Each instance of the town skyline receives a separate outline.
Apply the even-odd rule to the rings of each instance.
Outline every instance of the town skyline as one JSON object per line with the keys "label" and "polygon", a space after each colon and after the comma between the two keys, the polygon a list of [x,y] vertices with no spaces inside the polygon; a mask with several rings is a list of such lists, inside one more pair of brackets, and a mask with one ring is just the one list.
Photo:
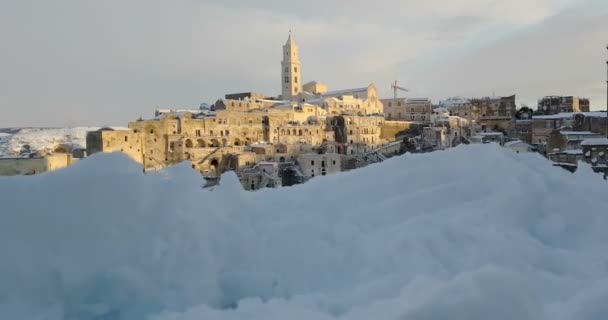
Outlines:
{"label": "town skyline", "polygon": [[[608,27],[608,7],[600,1],[534,1],[526,5],[521,1],[496,5],[485,1],[470,1],[462,8],[450,5],[440,9],[412,3],[401,4],[396,9],[418,9],[419,17],[393,12],[387,15],[370,14],[368,22],[354,22],[363,13],[362,8],[349,8],[332,16],[299,5],[290,14],[284,6],[267,1],[254,8],[234,2],[221,4],[205,1],[167,8],[157,1],[144,6],[150,15],[135,25],[129,17],[138,7],[132,4],[117,7],[115,2],[94,6],[62,0],[53,4],[43,4],[51,13],[39,16],[28,3],[5,5],[1,24],[20,26],[8,42],[7,50],[0,54],[0,63],[5,71],[0,78],[4,84],[0,102],[4,113],[0,127],[98,125],[120,125],[140,116],[149,117],[155,107],[195,107],[202,102],[211,103],[228,93],[252,91],[278,95],[280,45],[290,28],[301,47],[300,57],[306,67],[302,74],[302,82],[321,80],[333,88],[353,88],[375,83],[382,98],[391,98],[390,83],[395,80],[411,90],[409,97],[428,97],[434,102],[453,96],[468,97],[517,94],[517,103],[536,107],[536,100],[546,95],[571,95],[590,98],[592,111],[605,109],[605,41],[602,31]],[[256,13],[255,28],[242,27],[242,16]],[[224,19],[240,23],[221,24],[208,14],[222,12]],[[105,14],[110,14],[112,25],[104,24]],[[44,24],[53,23],[54,28],[43,29]]]}

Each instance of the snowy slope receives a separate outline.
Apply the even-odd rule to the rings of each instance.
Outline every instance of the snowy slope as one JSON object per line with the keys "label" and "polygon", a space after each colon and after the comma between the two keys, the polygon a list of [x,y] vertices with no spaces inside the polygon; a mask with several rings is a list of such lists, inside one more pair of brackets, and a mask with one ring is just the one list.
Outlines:
{"label": "snowy slope", "polygon": [[86,147],[86,135],[88,131],[94,131],[100,129],[100,127],[67,127],[65,128],[24,128],[19,130],[14,134],[3,138],[0,135],[0,156],[14,155],[18,154],[24,145],[29,145],[32,151],[41,151],[52,152],[59,144],[65,144],[77,147]]}
{"label": "snowy slope", "polygon": [[0,132],[0,158],[3,155],[7,154],[6,150],[8,146],[8,143],[10,139],[12,136],[12,134],[8,133]]}
{"label": "snowy slope", "polygon": [[142,175],[140,167],[121,154],[98,154],[61,171],[33,176],[0,178],[0,298],[0,319],[147,319],[152,320],[263,319],[268,320],[303,319],[496,320],[592,320],[608,319],[608,202],[606,181],[583,166],[573,175],[535,154],[516,154],[494,145],[473,145],[437,152],[396,158],[355,171],[317,178],[302,186],[245,193],[232,173],[223,176],[222,184],[213,192],[201,190],[201,180],[186,164],[150,175]]}

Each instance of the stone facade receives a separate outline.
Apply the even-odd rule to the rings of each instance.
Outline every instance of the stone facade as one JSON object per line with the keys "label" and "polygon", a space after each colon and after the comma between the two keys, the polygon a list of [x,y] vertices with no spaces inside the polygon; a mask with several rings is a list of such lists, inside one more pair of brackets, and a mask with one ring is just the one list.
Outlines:
{"label": "stone facade", "polygon": [[305,178],[309,179],[320,175],[325,175],[340,172],[341,170],[341,155],[337,154],[302,154],[298,156],[298,163],[303,173]]}
{"label": "stone facade", "polygon": [[381,101],[384,107],[383,112],[387,120],[409,121],[423,123],[431,123],[432,105],[430,100],[425,98],[407,99],[409,98],[393,98],[391,99],[382,99]]}
{"label": "stone facade", "polygon": [[572,96],[547,96],[538,100],[537,108],[537,112],[545,115],[549,115],[561,113],[580,112],[590,112],[590,104],[589,99],[576,97]]}
{"label": "stone facade", "polygon": [[54,153],[43,157],[21,158],[0,158],[0,176],[29,175],[58,170],[69,166],[78,161],[78,159],[74,159],[70,153]]}
{"label": "stone facade", "polygon": [[299,96],[302,92],[301,63],[299,57],[299,49],[291,34],[290,34],[286,43],[283,47],[283,60],[281,63],[282,72],[281,83],[282,91],[281,98],[285,100],[293,100]]}
{"label": "stone facade", "polygon": [[509,131],[513,129],[515,124],[514,119],[516,112],[515,95],[504,97],[491,97],[468,99],[452,98],[441,103],[440,106],[444,107],[449,110],[451,116],[457,116],[468,119],[473,122],[481,126],[483,130],[500,130]]}
{"label": "stone facade", "polygon": [[551,115],[547,115],[533,116],[531,123],[531,143],[536,144],[541,144],[546,143],[548,137],[554,130],[563,129],[568,129],[572,131],[587,131],[606,136],[608,133],[608,118],[604,112],[586,112],[582,113],[562,113]]}

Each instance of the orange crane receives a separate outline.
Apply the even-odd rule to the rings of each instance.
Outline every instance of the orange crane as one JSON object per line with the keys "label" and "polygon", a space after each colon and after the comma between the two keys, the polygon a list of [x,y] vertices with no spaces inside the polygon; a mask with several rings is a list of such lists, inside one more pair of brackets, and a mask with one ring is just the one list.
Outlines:
{"label": "orange crane", "polygon": [[391,89],[393,90],[394,94],[394,99],[397,99],[398,95],[397,92],[398,90],[406,92],[409,92],[409,89],[401,87],[398,84],[396,79],[391,85]]}

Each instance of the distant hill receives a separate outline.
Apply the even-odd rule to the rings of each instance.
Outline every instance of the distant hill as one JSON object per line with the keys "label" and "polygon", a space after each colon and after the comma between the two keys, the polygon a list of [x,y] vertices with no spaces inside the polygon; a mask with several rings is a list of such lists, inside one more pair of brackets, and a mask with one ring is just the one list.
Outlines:
{"label": "distant hill", "polygon": [[102,127],[67,127],[65,128],[4,128],[0,129],[0,157],[13,156],[18,155],[23,147],[27,145],[32,152],[40,152],[52,153],[57,146],[63,144],[69,145],[75,147],[79,147],[86,148],[86,135],[88,131],[95,131]]}

